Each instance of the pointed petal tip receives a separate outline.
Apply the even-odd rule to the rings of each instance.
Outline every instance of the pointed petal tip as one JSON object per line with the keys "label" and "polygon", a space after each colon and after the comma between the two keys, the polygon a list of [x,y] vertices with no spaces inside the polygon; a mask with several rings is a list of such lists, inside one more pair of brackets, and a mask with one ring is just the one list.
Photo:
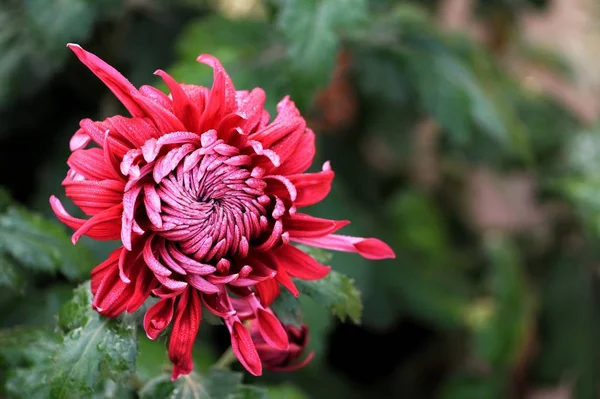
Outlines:
{"label": "pointed petal tip", "polygon": [[368,259],[376,260],[389,259],[395,259],[396,256],[393,250],[389,245],[382,241],[378,239],[374,238],[367,238],[354,244],[358,252],[364,257]]}
{"label": "pointed petal tip", "polygon": [[79,44],[75,43],[67,43],[66,47],[74,51],[76,50],[74,49],[79,49],[83,50],[83,49]]}

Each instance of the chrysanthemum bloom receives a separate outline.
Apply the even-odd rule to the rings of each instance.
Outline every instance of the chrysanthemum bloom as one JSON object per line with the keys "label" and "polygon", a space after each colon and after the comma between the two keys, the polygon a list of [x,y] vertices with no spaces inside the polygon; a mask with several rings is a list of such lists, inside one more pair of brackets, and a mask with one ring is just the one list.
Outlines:
{"label": "chrysanthemum bloom", "polygon": [[303,354],[309,342],[309,331],[307,326],[296,327],[291,325],[283,325],[288,335],[289,345],[288,349],[283,350],[275,348],[266,343],[260,332],[259,326],[254,322],[251,327],[251,335],[259,356],[264,367],[271,371],[280,372],[287,372],[296,370],[305,366],[311,361],[314,356],[313,352],[309,353],[303,360],[296,362]]}
{"label": "chrysanthemum bloom", "polygon": [[303,173],[309,168],[315,153],[315,137],[291,100],[286,97],[277,106],[278,115],[272,120],[264,109],[265,93],[260,87],[251,91],[237,91],[218,60],[209,55],[200,55],[197,60],[214,68],[213,88],[179,84],[163,71],[156,71],[171,91],[170,97],[150,86],[135,87],[115,69],[77,45],[69,45],[80,60],[115,94],[132,116],[114,116],[100,122],[84,119],[70,142],[69,172],[63,182],[67,196],[91,218],[81,219],[69,215],[56,197],[51,197],[50,203],[58,218],[76,231],[73,235],[74,244],[83,234],[98,240],[121,240],[123,245],[92,271],[93,307],[108,318],[136,310],[152,294],[160,300],[147,311],[144,324],[148,337],[153,339],[172,322],[173,326],[169,344],[169,357],[174,364],[173,379],[192,370],[191,349],[200,324],[202,306],[223,319],[231,335],[232,348],[242,364],[254,375],[261,375],[262,366],[249,332],[241,321],[239,309],[244,309],[244,319],[254,319],[266,344],[281,350],[289,346],[287,331],[267,307],[279,293],[279,282],[296,296],[298,292],[291,277],[315,281],[327,275],[329,269],[295,247],[291,242],[344,251],[357,252],[371,260],[394,257],[392,250],[382,241],[332,234],[349,222],[323,219],[300,213],[298,209],[320,202],[328,194],[334,174],[327,162],[318,173]]}

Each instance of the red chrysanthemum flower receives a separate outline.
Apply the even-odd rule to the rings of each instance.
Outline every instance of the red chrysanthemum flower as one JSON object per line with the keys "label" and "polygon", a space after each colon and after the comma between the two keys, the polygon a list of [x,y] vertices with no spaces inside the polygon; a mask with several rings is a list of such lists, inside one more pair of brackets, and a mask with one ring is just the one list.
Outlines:
{"label": "red chrysanthemum flower", "polygon": [[309,342],[309,330],[307,326],[296,327],[291,325],[284,325],[289,341],[289,347],[283,350],[275,348],[267,343],[260,332],[260,328],[254,321],[251,326],[251,335],[256,348],[262,363],[266,369],[276,372],[287,372],[296,370],[305,366],[313,359],[314,353],[310,352],[303,360],[296,362],[303,354]]}
{"label": "red chrysanthemum flower", "polygon": [[272,121],[264,109],[265,93],[260,87],[250,91],[237,91],[219,61],[209,55],[200,55],[197,60],[214,68],[213,88],[180,84],[163,71],[156,71],[171,91],[170,97],[150,86],[135,87],[116,70],[79,46],[70,44],[71,50],[121,101],[133,117],[114,116],[100,122],[84,119],[70,142],[72,153],[67,162],[71,168],[63,182],[67,196],[91,218],[84,220],[69,215],[56,197],[49,199],[58,219],[75,230],[73,243],[83,235],[100,240],[121,240],[123,245],[92,271],[93,307],[108,318],[138,309],[151,294],[160,299],[146,312],[144,324],[148,337],[153,339],[172,322],[173,326],[169,344],[169,357],[174,364],[173,379],[192,370],[191,349],[200,324],[202,306],[223,319],[230,332],[233,350],[244,367],[254,375],[261,375],[262,368],[259,356],[243,320],[253,319],[265,343],[278,350],[287,350],[289,345],[287,332],[268,307],[279,293],[279,282],[297,297],[298,292],[291,278],[314,280],[324,277],[330,270],[289,243],[295,242],[318,247],[359,253],[371,260],[394,257],[392,250],[380,240],[332,234],[348,223],[312,217],[296,210],[320,202],[328,194],[334,174],[327,162],[319,173],[306,173],[315,155],[315,137],[291,100],[286,97],[277,106],[278,115]]}

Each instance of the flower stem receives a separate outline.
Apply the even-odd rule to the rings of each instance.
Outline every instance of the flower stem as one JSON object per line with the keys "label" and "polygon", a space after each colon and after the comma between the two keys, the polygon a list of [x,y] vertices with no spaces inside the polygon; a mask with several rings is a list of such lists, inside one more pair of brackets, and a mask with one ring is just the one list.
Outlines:
{"label": "flower stem", "polygon": [[236,356],[231,347],[229,347],[222,355],[217,361],[214,366],[218,368],[228,368],[231,364],[237,360]]}

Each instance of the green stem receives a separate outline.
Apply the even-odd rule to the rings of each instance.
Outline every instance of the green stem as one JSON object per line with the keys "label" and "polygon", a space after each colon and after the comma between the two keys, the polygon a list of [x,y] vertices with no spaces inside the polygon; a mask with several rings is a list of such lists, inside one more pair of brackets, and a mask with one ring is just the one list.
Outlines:
{"label": "green stem", "polygon": [[230,365],[237,360],[236,356],[231,347],[229,347],[222,355],[217,361],[214,366],[218,368],[229,368]]}
{"label": "green stem", "polygon": [[129,378],[129,383],[131,387],[138,391],[142,389],[144,386],[144,382],[141,380],[139,378],[136,374],[131,374]]}

